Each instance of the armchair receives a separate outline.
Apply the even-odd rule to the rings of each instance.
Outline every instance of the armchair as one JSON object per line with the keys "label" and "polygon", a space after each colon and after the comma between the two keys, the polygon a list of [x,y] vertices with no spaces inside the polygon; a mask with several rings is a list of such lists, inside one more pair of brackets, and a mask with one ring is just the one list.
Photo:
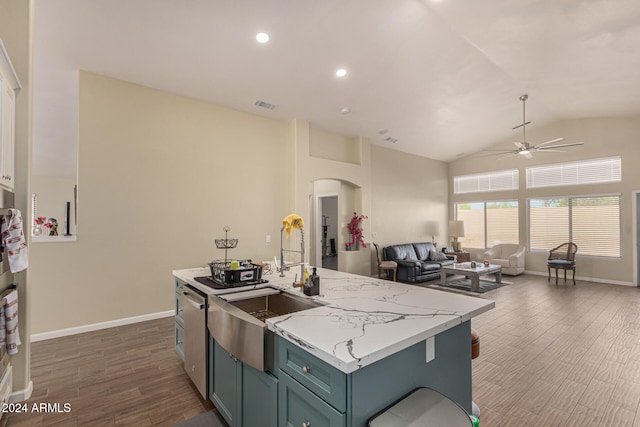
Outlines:
{"label": "armchair", "polygon": [[519,275],[525,271],[525,246],[517,244],[497,244],[490,249],[484,252],[484,260],[502,267],[502,273],[509,275]]}
{"label": "armchair", "polygon": [[555,269],[556,279],[556,286],[558,283],[558,269],[564,269],[564,280],[566,284],[567,270],[572,270],[573,275],[572,279],[575,287],[575,275],[576,267],[575,256],[578,249],[577,245],[571,241],[560,245],[550,250],[547,262],[548,272],[548,281],[550,281],[551,277],[550,269]]}

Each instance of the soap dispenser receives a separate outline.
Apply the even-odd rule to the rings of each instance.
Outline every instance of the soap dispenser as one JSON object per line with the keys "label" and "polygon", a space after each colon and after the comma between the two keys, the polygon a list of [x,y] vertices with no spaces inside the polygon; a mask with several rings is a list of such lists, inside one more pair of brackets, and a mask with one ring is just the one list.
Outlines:
{"label": "soap dispenser", "polygon": [[320,278],[317,274],[316,267],[313,267],[312,274],[308,278],[304,285],[303,290],[304,294],[308,296],[312,296],[319,295],[320,283]]}

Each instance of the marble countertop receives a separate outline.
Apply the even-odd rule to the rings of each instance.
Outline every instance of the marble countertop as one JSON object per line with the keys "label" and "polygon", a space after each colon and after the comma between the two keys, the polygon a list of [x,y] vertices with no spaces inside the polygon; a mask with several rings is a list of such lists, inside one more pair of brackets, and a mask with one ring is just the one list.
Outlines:
{"label": "marble countertop", "polygon": [[316,299],[326,305],[316,308],[267,319],[268,329],[294,343],[324,361],[346,373],[350,373],[453,327],[495,307],[494,302],[481,298],[463,295],[406,284],[318,268],[320,279],[320,296],[307,297],[299,290],[292,287],[294,276],[300,270],[294,267],[283,279],[276,273],[264,276],[270,283],[257,286],[219,290],[214,290],[195,281],[194,277],[207,275],[208,268],[175,270],[173,275],[210,295],[219,295],[240,290],[270,286],[307,298]]}

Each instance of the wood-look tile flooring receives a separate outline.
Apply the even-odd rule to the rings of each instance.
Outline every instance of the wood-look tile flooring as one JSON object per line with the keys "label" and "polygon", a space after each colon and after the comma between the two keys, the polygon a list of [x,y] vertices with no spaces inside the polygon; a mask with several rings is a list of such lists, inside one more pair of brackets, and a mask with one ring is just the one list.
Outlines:
{"label": "wood-look tile flooring", "polygon": [[517,277],[503,276],[503,280],[514,283],[483,295],[496,302],[496,308],[473,319],[471,324],[479,331],[481,344],[480,356],[473,361],[473,399],[481,407],[481,427],[506,426],[589,426],[640,427],[640,288],[578,281],[575,287],[570,280],[565,284],[561,279],[557,287],[553,278],[549,284],[546,277],[523,275]]}
{"label": "wood-look tile flooring", "polygon": [[30,409],[33,403],[70,403],[71,411],[67,413],[45,413],[5,414],[0,423],[13,426],[171,426],[213,408],[212,404],[202,399],[184,372],[181,361],[174,349],[174,318],[166,318],[61,338],[32,343],[32,379],[34,388],[31,398],[26,402]]}
{"label": "wood-look tile flooring", "polygon": [[[640,292],[638,288],[578,281],[577,285],[548,283],[546,277],[523,275],[504,279],[512,284],[481,295],[496,302],[496,308],[473,319],[473,326],[480,332],[481,356],[473,361],[473,400],[481,407],[481,427],[508,426],[623,426],[640,427]],[[80,425],[170,426],[212,408],[211,404],[202,400],[189,381],[173,348],[173,317],[32,344],[32,377],[35,389],[29,402],[70,402],[73,410],[67,414],[13,414],[3,419],[11,426]]]}

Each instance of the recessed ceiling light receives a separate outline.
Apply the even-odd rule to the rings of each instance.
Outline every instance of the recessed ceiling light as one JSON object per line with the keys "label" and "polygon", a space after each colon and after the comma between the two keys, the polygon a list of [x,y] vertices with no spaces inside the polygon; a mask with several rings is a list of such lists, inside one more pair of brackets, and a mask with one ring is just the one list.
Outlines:
{"label": "recessed ceiling light", "polygon": [[398,141],[398,139],[396,138],[388,137],[384,139],[386,141],[392,143],[397,143]]}
{"label": "recessed ceiling light", "polygon": [[347,70],[345,69],[338,69],[335,74],[336,74],[337,77],[343,77],[347,75]]}
{"label": "recessed ceiling light", "polygon": [[261,32],[256,35],[256,40],[260,43],[265,43],[269,41],[269,36],[267,33]]}
{"label": "recessed ceiling light", "polygon": [[381,129],[377,132],[381,135],[385,135],[384,134],[388,133],[388,129],[382,128],[384,129]]}
{"label": "recessed ceiling light", "polygon": [[350,109],[347,107],[343,107],[340,111],[341,114],[346,114],[350,113]]}
{"label": "recessed ceiling light", "polygon": [[464,156],[466,154],[463,152],[459,153],[457,153],[455,157],[459,158],[460,157]]}

